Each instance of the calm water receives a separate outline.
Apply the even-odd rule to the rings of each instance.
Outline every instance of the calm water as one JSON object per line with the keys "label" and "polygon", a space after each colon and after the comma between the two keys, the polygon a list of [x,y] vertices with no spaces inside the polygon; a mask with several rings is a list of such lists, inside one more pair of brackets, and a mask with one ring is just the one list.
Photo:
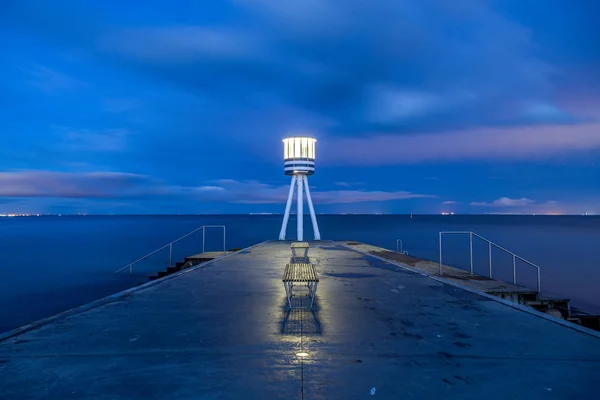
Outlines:
{"label": "calm water", "polygon": [[[165,268],[168,262],[168,252],[162,252],[135,267],[134,274],[114,275],[114,271],[158,247],[202,225],[227,225],[227,248],[244,247],[266,240],[277,238],[282,216],[236,216],[96,216],[0,218],[0,331],[4,331],[147,281],[148,275]],[[438,261],[438,231],[474,231],[542,267],[542,292],[571,298],[574,305],[591,312],[600,312],[600,250],[600,217],[580,216],[439,216],[365,215],[319,215],[319,222],[323,239],[362,241],[391,249],[396,247],[396,239],[403,239],[404,249],[412,255]],[[468,268],[469,240],[466,236],[444,239],[444,264]],[[202,234],[191,236],[174,246],[174,261],[201,250]],[[512,279],[512,258],[495,251],[493,257],[494,277]],[[475,271],[485,275],[488,270],[487,244],[474,242]],[[518,283],[531,287],[535,285],[534,269],[518,263]],[[206,250],[221,250],[222,237],[218,229],[207,233]],[[295,232],[295,219],[291,217],[288,232],[290,236]],[[310,218],[305,218],[306,236],[311,236]]]}

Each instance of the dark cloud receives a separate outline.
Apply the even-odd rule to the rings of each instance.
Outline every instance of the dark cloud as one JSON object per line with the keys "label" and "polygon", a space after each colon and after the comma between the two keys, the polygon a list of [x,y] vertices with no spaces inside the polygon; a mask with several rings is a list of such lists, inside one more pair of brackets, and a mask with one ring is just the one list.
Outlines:
{"label": "dark cloud", "polygon": [[[63,12],[53,8],[49,20],[32,19],[24,4],[14,12],[39,29],[52,32],[59,37],[78,37],[77,43],[101,56],[193,91],[233,104],[249,102],[255,105],[286,103],[336,121],[336,126],[328,129],[329,133],[349,135],[366,135],[376,131],[396,133],[459,128],[473,126],[502,126],[551,123],[576,123],[580,120],[552,100],[555,89],[553,81],[561,71],[561,65],[546,61],[530,28],[523,26],[493,2],[462,0],[457,2],[386,0],[373,4],[357,0],[302,1],[295,0],[284,2],[258,1],[236,1],[240,15],[235,23],[194,24],[189,17],[185,23],[177,22],[128,26],[122,21],[109,24],[106,15],[117,12],[108,5],[103,7],[91,24],[82,23],[88,16],[75,6]],[[78,19],[78,24],[67,23]]]}
{"label": "dark cloud", "polygon": [[[239,26],[224,32],[220,27],[177,26],[108,32],[99,41],[101,50],[125,60],[136,68],[192,89],[238,100],[248,98],[262,101],[283,101],[318,114],[326,114],[337,119],[339,132],[363,134],[371,130],[413,131],[473,125],[554,122],[555,116],[530,110],[528,103],[536,102],[548,107],[542,100],[550,91],[554,67],[530,54],[531,41],[526,30],[494,13],[488,8],[470,3],[469,13],[452,13],[438,2],[383,2],[377,7],[361,2],[329,2],[329,13],[317,14],[310,8],[249,1],[249,17],[263,15],[263,27],[251,31]],[[288,10],[287,6],[298,8],[308,15],[301,17]],[[279,24],[280,17],[295,15],[290,24]],[[565,115],[562,121],[576,121],[567,112],[556,110]],[[427,24],[420,19],[427,16]]]}

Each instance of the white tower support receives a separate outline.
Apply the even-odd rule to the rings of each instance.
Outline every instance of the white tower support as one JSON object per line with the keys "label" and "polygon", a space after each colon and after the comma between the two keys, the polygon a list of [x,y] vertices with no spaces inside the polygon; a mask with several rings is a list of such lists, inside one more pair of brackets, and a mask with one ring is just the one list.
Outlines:
{"label": "white tower support", "polygon": [[285,236],[292,202],[293,198],[295,183],[297,176],[293,174],[291,181],[289,193],[286,205],[283,222],[279,237],[279,240],[285,240]]}
{"label": "white tower support", "polygon": [[321,239],[310,191],[307,176],[314,174],[316,142],[315,138],[301,137],[292,137],[283,140],[284,150],[285,174],[292,177],[282,225],[279,237],[280,240],[285,240],[287,228],[295,186],[297,185],[297,241],[303,241],[303,195],[305,191],[310,213],[315,240]]}
{"label": "white tower support", "polygon": [[307,176],[303,176],[305,185],[306,196],[313,227],[314,235],[315,240],[320,240],[320,232],[318,226],[316,217],[310,192]]}
{"label": "white tower support", "polygon": [[298,190],[297,197],[297,241],[303,241],[303,185],[304,179],[303,181],[303,176],[298,176],[297,179]]}

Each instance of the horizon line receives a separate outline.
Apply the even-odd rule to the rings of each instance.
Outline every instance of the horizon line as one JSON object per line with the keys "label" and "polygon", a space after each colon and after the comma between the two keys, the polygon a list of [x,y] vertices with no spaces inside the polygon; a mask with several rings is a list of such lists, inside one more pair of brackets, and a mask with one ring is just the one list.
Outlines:
{"label": "horizon line", "polygon": [[[12,218],[23,217],[37,217],[60,216],[154,216],[235,216],[266,216],[283,215],[283,213],[0,213],[0,217],[8,217]],[[450,213],[363,213],[346,213],[317,213],[317,215],[337,215],[335,216],[347,215],[390,216],[388,215],[401,216],[442,216],[446,217],[461,216],[599,216],[595,214],[571,214],[567,213],[563,214],[551,213]],[[297,215],[297,213],[292,213],[290,215]]]}

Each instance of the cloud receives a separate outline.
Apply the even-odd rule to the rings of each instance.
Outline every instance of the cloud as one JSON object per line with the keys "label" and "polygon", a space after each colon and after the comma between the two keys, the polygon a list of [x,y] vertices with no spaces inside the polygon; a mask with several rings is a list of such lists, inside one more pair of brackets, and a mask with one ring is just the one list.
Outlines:
{"label": "cloud", "polygon": [[130,135],[129,131],[125,129],[104,129],[98,130],[82,129],[60,126],[54,126],[52,130],[59,136],[61,140],[60,146],[65,149],[75,151],[97,151],[116,152],[124,150],[127,146],[127,140]]}
{"label": "cloud", "polygon": [[497,199],[490,203],[482,202],[471,202],[470,204],[471,206],[494,207],[521,207],[530,205],[536,202],[535,201],[527,198],[513,199],[506,197],[501,198]]}
{"label": "cloud", "polygon": [[460,0],[457,13],[449,4],[438,1],[381,0],[375,5],[358,0],[298,1],[273,2],[261,0],[237,0],[239,16],[236,24],[188,24],[164,23],[154,26],[105,28],[92,45],[103,55],[125,61],[136,70],[208,95],[233,101],[248,99],[255,104],[288,104],[337,121],[337,127],[330,132],[337,135],[365,135],[374,131],[393,132],[427,131],[471,126],[544,123],[553,122],[575,123],[579,120],[556,104],[544,101],[552,91],[557,68],[537,56],[530,31],[487,3]]}
{"label": "cloud", "polygon": [[[203,186],[191,190],[200,199],[205,199],[209,198],[215,201],[226,201],[234,203],[251,204],[282,204],[286,202],[289,190],[289,185],[277,186],[255,181],[240,181],[227,179],[215,181],[213,188],[220,190],[214,190],[208,197]],[[423,194],[419,194],[403,191],[388,192],[384,191],[349,190],[333,190],[329,191],[311,191],[311,195],[315,203],[324,204],[336,204],[386,201],[419,198],[431,198],[436,196]]]}
{"label": "cloud", "polygon": [[344,10],[338,1],[306,0],[289,0],[285,2],[272,2],[268,0],[234,0],[239,5],[244,6],[264,19],[264,20],[280,29],[293,32],[298,35],[318,37],[338,35],[342,35],[348,27]]}
{"label": "cloud", "polygon": [[74,173],[47,171],[12,171],[10,172],[0,172],[0,197],[43,197],[66,198],[122,198],[139,197],[157,193],[157,191],[149,177],[137,174],[118,172],[102,172]]}
{"label": "cloud", "polygon": [[[12,171],[10,172],[0,172],[0,197],[48,197],[73,198],[163,198],[210,202],[225,202],[243,204],[283,204],[287,199],[289,186],[277,186],[257,181],[241,181],[226,179],[211,181],[209,185],[191,186],[170,185],[145,175],[119,172],[99,172],[75,173],[44,171]],[[316,203],[327,204],[335,204],[385,201],[418,198],[429,198],[435,196],[399,191],[393,192],[373,191],[339,190],[340,191],[316,191],[311,195]]]}
{"label": "cloud", "polygon": [[453,201],[445,201],[441,203],[444,205],[453,205],[460,204],[459,202]]}
{"label": "cloud", "polygon": [[[369,137],[496,126],[533,125],[553,123],[576,124],[582,122],[576,112],[565,109],[556,94],[556,82],[569,75],[565,65],[544,59],[531,27],[516,18],[500,3],[465,0],[449,3],[436,0],[382,0],[372,4],[359,0],[291,1],[239,0],[233,2],[234,8],[204,10],[202,19],[192,16],[183,24],[159,7],[148,13],[161,18],[115,19],[111,15],[127,15],[128,5],[106,4],[91,18],[84,13],[85,7],[72,5],[59,10],[48,6],[39,12],[50,16],[42,22],[31,16],[32,3],[24,0],[10,8],[9,19],[47,36],[61,37],[71,47],[83,47],[99,59],[132,69],[136,75],[152,76],[162,82],[172,83],[209,101],[209,110],[251,106],[253,116],[265,109],[256,130],[259,137],[272,135],[266,128],[275,117],[269,108],[278,105],[301,109],[307,118],[299,121],[291,115],[283,119],[284,130],[311,122],[306,119],[333,121],[332,125],[318,125],[327,135]],[[197,125],[197,112],[186,123]],[[235,20],[228,19],[229,11],[235,11]]]}
{"label": "cloud", "polygon": [[403,191],[386,192],[384,191],[348,190],[341,190],[339,191],[327,191],[317,192],[313,194],[314,201],[323,204],[340,204],[347,203],[374,202],[422,198],[433,198],[433,195],[419,194]]}
{"label": "cloud", "polygon": [[366,183],[362,182],[349,182],[337,181],[339,182],[334,182],[334,185],[343,187],[347,187],[364,185]]}
{"label": "cloud", "polygon": [[147,61],[182,63],[208,59],[232,60],[243,58],[255,58],[260,48],[260,44],[252,38],[251,34],[223,28],[210,28],[198,26],[170,26],[164,27],[127,28],[109,32],[100,38],[99,45],[104,50]]}
{"label": "cloud", "polygon": [[89,85],[85,82],[65,74],[49,68],[43,65],[36,65],[27,71],[30,77],[29,83],[47,95],[57,95],[66,92],[72,92],[86,87]]}
{"label": "cloud", "polygon": [[442,101],[437,95],[424,92],[410,91],[399,89],[394,89],[387,87],[379,87],[373,89],[369,103],[370,110],[367,115],[371,120],[385,124],[408,120],[412,118],[426,116],[434,112],[441,107],[445,107]]}
{"label": "cloud", "polygon": [[566,127],[550,125],[537,127],[486,128],[427,134],[390,135],[361,138],[333,139],[329,142],[322,140],[322,147],[326,147],[327,157],[321,162],[344,166],[349,163],[356,165],[393,165],[430,162],[436,161],[495,160],[529,160],[536,158],[600,149],[600,123]]}
{"label": "cloud", "polygon": [[491,202],[473,202],[469,205],[479,208],[487,208],[491,210],[489,213],[494,214],[533,214],[548,215],[581,214],[591,210],[592,214],[596,209],[595,205],[590,207],[591,204],[597,204],[597,201],[588,199],[583,201],[579,199],[567,202],[551,200],[543,201],[536,201],[526,198],[515,199],[504,197]]}

